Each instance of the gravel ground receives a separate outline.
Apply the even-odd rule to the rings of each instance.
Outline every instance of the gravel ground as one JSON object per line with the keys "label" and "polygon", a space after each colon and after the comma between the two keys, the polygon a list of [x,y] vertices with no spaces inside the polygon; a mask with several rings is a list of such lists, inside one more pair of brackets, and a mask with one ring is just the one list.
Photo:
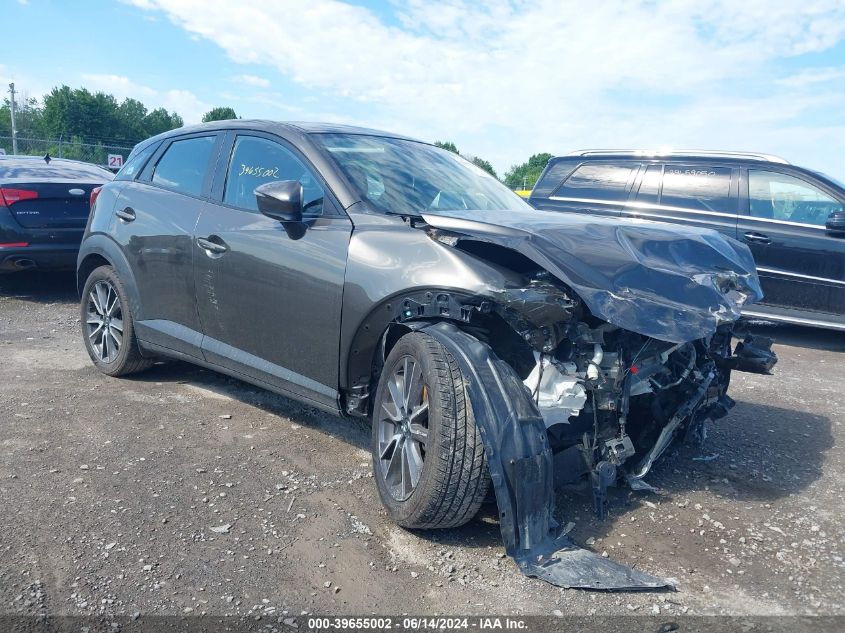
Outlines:
{"label": "gravel ground", "polygon": [[573,540],[614,559],[678,581],[677,593],[609,593],[563,590],[521,575],[503,550],[491,508],[464,528],[437,532],[408,532],[388,523],[371,480],[367,424],[326,415],[250,385],[182,363],[165,363],[131,379],[111,379],[96,372],[81,345],[73,275],[19,275],[0,278],[0,501],[0,614],[103,615],[203,614],[278,617],[303,613],[541,614],[678,616],[682,614],[776,615],[845,615],[843,427],[845,335],[817,330],[758,327],[776,339],[780,362],[773,377],[735,373],[731,394],[739,403],[727,418],[713,425],[704,451],[684,447],[667,456],[649,478],[661,494],[612,490],[609,518],[598,522],[591,514],[588,497],[578,490],[560,495],[557,510],[562,523],[574,522]]}

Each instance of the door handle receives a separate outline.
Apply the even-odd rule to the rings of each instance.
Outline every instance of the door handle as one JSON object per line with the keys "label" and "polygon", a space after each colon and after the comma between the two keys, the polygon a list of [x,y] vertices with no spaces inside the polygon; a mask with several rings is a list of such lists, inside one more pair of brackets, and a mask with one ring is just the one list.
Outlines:
{"label": "door handle", "polygon": [[125,222],[130,222],[136,220],[136,214],[134,210],[130,207],[125,207],[124,209],[116,211],[115,214],[116,216]]}
{"label": "door handle", "polygon": [[210,254],[221,254],[226,252],[229,248],[223,243],[215,242],[208,238],[197,238],[196,243]]}
{"label": "door handle", "polygon": [[746,232],[743,237],[746,242],[756,243],[763,244],[771,244],[771,239],[767,236],[763,234],[755,232]]}

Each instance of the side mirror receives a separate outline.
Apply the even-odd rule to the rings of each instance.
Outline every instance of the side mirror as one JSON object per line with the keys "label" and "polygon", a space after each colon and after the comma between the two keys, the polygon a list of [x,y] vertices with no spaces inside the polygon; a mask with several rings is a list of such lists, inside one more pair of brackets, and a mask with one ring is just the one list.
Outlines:
{"label": "side mirror", "polygon": [[833,233],[840,233],[845,238],[845,211],[836,211],[829,216],[826,222],[826,231]]}
{"label": "side mirror", "polygon": [[272,181],[261,185],[254,190],[257,202],[258,209],[262,214],[282,222],[302,222],[302,185],[297,181],[287,180],[289,181]]}

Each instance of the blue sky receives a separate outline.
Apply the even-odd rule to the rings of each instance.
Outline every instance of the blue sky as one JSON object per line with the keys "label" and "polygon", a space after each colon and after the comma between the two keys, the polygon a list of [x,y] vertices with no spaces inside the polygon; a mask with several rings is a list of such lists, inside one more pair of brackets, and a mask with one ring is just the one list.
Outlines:
{"label": "blue sky", "polygon": [[631,0],[624,2],[423,0],[360,2],[325,0],[129,0],[114,2],[39,0],[0,0],[5,29],[0,67],[2,85],[14,80],[19,91],[36,98],[61,83],[138,98],[150,107],[164,106],[194,123],[213,105],[232,105],[240,116],[293,120],[332,120],[392,130],[427,140],[453,140],[464,153],[489,159],[500,173],[536,152],[564,153],[583,147],[661,147],[751,150],[780,154],[792,161],[845,179],[845,6],[841,0]]}

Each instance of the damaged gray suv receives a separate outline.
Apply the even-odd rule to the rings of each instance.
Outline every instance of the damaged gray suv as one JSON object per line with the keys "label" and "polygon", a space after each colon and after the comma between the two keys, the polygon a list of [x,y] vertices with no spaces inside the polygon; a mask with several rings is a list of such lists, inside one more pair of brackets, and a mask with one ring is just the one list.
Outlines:
{"label": "damaged gray suv", "polygon": [[371,419],[374,476],[381,499],[394,522],[409,528],[454,527],[473,518],[492,486],[505,546],[524,572],[563,586],[606,588],[664,586],[666,581],[621,566],[574,546],[560,535],[554,516],[554,484],[584,479],[591,486],[596,512],[603,514],[607,487],[622,483],[644,490],[649,469],[675,439],[702,437],[706,421],[724,416],[733,403],[726,393],[732,370],[767,373],[776,361],[768,340],[739,335],[735,328],[743,306],[762,297],[752,256],[745,245],[706,229],[535,211],[498,181],[454,154],[398,135],[342,126],[237,120],[176,130],[138,144],[118,176],[91,195],[95,200],[78,259],[83,339],[95,367],[114,377],[140,371],[162,357],[186,360],[236,377],[333,413]]}

